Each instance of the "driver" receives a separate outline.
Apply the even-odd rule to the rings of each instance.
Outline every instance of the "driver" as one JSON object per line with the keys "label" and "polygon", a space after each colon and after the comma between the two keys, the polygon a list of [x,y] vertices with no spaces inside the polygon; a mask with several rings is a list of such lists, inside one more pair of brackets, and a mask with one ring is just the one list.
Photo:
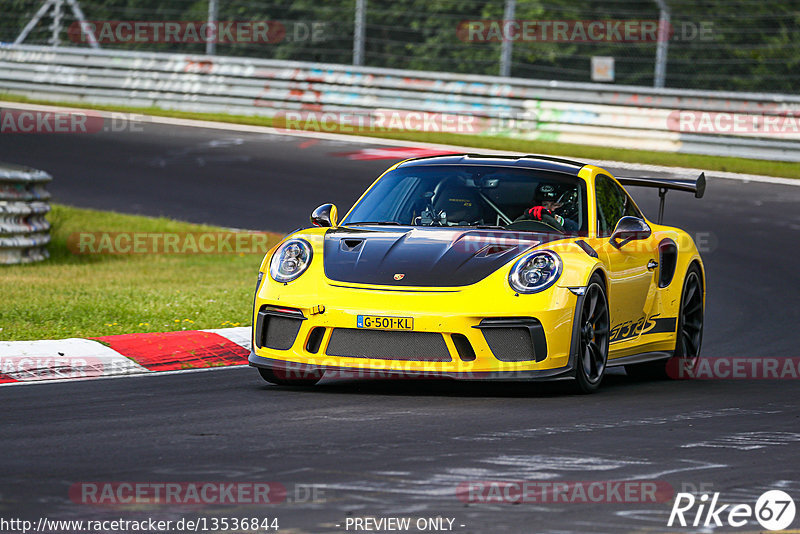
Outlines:
{"label": "driver", "polygon": [[566,203],[562,200],[569,194],[565,191],[559,192],[556,185],[549,183],[540,183],[537,187],[534,197],[534,206],[527,209],[522,214],[517,220],[531,220],[548,222],[548,218],[552,219],[567,231],[572,232],[577,231],[579,227],[578,223],[570,218],[558,214],[561,209]]}

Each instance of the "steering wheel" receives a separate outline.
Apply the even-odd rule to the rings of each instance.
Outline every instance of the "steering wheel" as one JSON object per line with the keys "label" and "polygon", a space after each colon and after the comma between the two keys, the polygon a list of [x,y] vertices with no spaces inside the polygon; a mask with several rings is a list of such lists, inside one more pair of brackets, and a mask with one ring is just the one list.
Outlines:
{"label": "steering wheel", "polygon": [[531,219],[526,219],[520,218],[505,226],[505,230],[546,233],[551,229],[563,234],[567,232],[562,228],[554,218],[550,221]]}
{"label": "steering wheel", "polygon": [[540,224],[553,229],[562,234],[566,233],[565,227],[561,224],[558,221],[555,217],[546,213],[542,213],[539,215],[539,219],[532,218],[530,219],[526,217],[527,213],[534,211],[535,207],[528,210],[511,224],[514,224],[520,222],[532,222]]}
{"label": "steering wheel", "polygon": [[562,207],[558,209],[558,214],[566,219],[578,220],[578,204],[577,200],[578,194],[576,190],[573,191],[566,193],[566,198],[562,199],[558,202],[562,203]]}
{"label": "steering wheel", "polygon": [[558,232],[562,234],[566,234],[566,229],[552,216],[546,214],[542,214],[540,222],[552,228]]}

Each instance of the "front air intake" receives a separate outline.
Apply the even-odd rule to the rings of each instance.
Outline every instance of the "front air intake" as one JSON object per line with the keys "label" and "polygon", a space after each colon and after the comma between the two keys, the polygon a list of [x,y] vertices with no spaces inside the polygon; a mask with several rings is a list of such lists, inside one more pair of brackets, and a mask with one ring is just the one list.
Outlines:
{"label": "front air intake", "polygon": [[255,341],[258,348],[267,348],[277,350],[287,350],[291,348],[299,332],[302,322],[306,319],[299,310],[269,307],[262,307],[258,315],[256,323]]}
{"label": "front air intake", "polygon": [[547,358],[547,346],[543,328],[540,322],[535,318],[517,317],[509,318],[493,318],[485,319],[478,325],[474,327],[480,329],[490,349],[497,360],[505,362],[542,361]]}
{"label": "front air intake", "polygon": [[326,350],[326,354],[332,356],[388,360],[424,361],[439,362],[450,362],[452,359],[443,338],[442,334],[430,332],[410,332],[341,328],[334,328]]}

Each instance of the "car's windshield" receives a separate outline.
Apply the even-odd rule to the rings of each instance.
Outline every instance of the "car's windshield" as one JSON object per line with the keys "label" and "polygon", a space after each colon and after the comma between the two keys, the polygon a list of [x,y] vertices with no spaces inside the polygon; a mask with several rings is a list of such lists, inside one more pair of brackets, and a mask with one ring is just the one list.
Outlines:
{"label": "car's windshield", "polygon": [[356,205],[344,221],[342,225],[388,224],[423,226],[482,226],[501,227],[509,230],[585,234],[587,228],[585,184],[579,178],[562,173],[510,167],[475,165],[428,165],[401,167],[385,174]]}

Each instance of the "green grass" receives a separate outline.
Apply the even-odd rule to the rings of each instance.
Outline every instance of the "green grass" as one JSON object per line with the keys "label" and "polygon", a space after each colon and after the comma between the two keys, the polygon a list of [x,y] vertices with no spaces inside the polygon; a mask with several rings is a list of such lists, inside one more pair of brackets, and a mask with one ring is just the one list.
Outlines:
{"label": "green grass", "polygon": [[[35,264],[0,267],[0,340],[52,339],[140,332],[186,330],[249,325],[253,294],[261,254],[73,255],[67,247],[67,237],[74,232],[121,231],[128,232],[198,232],[223,230],[215,227],[185,223],[163,218],[152,218],[54,205],[49,218],[53,225],[49,260]],[[281,237],[276,234],[269,234],[270,247]]]}
{"label": "green grass", "polygon": [[[548,154],[579,158],[589,161],[599,159],[671,166],[698,168],[708,171],[724,171],[792,178],[800,178],[800,167],[797,163],[740,158],[674,153],[573,144],[536,140],[527,140],[498,137],[428,132],[394,131],[370,131],[367,135],[373,137],[461,146],[487,150],[505,150],[528,154]],[[74,106],[107,111],[116,111],[199,120],[204,120],[261,126],[274,126],[273,118],[210,113],[198,113],[150,108],[94,105],[82,102],[60,102],[37,100],[10,94],[0,94],[0,100],[66,106]],[[340,133],[348,134],[353,132],[341,131]]]}

